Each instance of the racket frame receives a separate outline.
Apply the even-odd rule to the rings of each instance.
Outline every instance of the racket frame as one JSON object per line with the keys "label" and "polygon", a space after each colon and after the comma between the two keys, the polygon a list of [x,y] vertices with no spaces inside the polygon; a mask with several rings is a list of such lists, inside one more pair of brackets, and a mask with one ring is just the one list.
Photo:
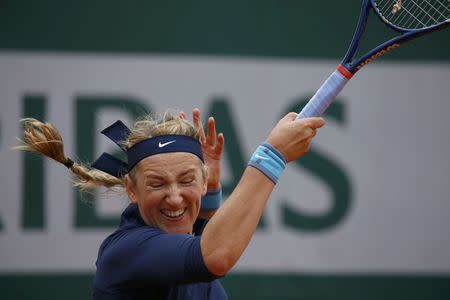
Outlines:
{"label": "racket frame", "polygon": [[[430,32],[438,31],[450,26],[450,19],[440,24],[420,29],[406,29],[398,27],[387,20],[380,12],[374,0],[363,0],[360,16],[351,42],[346,54],[341,63],[344,68],[352,74],[354,74],[367,64],[388,52],[398,47],[402,44]],[[358,48],[361,38],[364,33],[371,9],[385,25],[402,34],[400,34],[379,45],[354,61],[353,60],[355,54]]]}
{"label": "racket frame", "polygon": [[[395,48],[408,41],[430,32],[441,30],[450,25],[450,19],[436,25],[418,29],[403,29],[391,23],[384,18],[376,7],[375,0],[363,0],[363,3],[357,25],[352,40],[344,58],[341,63],[333,73],[327,78],[305,106],[297,115],[296,119],[301,119],[309,117],[321,116],[328,107],[356,72],[367,64]],[[358,48],[361,38],[364,33],[370,12],[372,9],[385,25],[400,33],[400,34],[384,42],[354,61],[353,60]]]}

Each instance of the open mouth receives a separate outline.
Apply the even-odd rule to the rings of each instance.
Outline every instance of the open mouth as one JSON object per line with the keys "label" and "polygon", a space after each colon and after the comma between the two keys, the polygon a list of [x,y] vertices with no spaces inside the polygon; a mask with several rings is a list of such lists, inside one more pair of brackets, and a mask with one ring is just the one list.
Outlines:
{"label": "open mouth", "polygon": [[175,210],[170,210],[164,209],[160,211],[163,215],[169,219],[174,220],[180,219],[184,214],[186,212],[187,208],[182,208],[182,209],[174,211]]}

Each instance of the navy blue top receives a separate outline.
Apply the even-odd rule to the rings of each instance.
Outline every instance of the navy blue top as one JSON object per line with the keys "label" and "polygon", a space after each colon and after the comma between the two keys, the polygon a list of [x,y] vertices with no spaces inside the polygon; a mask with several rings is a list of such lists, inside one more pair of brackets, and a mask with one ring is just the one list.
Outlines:
{"label": "navy blue top", "polygon": [[194,235],[167,233],[157,228],[146,225],[140,215],[137,205],[131,203],[122,214],[120,226],[117,230],[105,239],[100,247],[96,264],[97,268],[94,284],[93,299],[227,299],[226,294],[216,275],[212,274],[206,267],[200,249],[200,235],[207,221],[206,219],[198,219],[194,225]]}

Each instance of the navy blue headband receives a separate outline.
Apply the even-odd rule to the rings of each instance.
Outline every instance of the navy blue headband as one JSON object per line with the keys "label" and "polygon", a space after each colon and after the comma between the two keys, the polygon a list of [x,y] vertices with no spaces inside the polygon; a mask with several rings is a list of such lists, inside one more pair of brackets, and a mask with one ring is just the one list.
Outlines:
{"label": "navy blue headband", "polygon": [[200,160],[204,161],[201,149],[201,145],[199,141],[191,137],[182,135],[163,135],[161,136],[157,136],[143,141],[136,144],[127,151],[128,162],[128,166],[130,170],[141,160],[149,156],[162,153],[177,152],[186,152],[191,153],[195,155],[200,158]]}
{"label": "navy blue headband", "polygon": [[162,153],[179,152],[185,152],[194,154],[204,163],[203,155],[200,142],[197,140],[191,137],[183,135],[165,135],[153,137],[140,142],[127,150],[123,143],[127,138],[131,131],[119,120],[101,132],[117,144],[127,155],[128,163],[125,162],[107,153],[103,153],[91,166],[118,178],[122,177],[140,161],[149,156]]}

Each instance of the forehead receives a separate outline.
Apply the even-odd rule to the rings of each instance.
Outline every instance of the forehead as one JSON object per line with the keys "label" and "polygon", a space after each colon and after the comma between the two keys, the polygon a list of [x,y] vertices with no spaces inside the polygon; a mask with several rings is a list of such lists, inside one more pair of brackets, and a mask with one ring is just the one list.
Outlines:
{"label": "forehead", "polygon": [[193,154],[185,152],[175,152],[171,153],[163,153],[150,156],[140,161],[138,165],[138,172],[147,173],[156,173],[160,175],[168,174],[169,175],[177,175],[190,170],[201,172],[202,168],[200,159]]}

